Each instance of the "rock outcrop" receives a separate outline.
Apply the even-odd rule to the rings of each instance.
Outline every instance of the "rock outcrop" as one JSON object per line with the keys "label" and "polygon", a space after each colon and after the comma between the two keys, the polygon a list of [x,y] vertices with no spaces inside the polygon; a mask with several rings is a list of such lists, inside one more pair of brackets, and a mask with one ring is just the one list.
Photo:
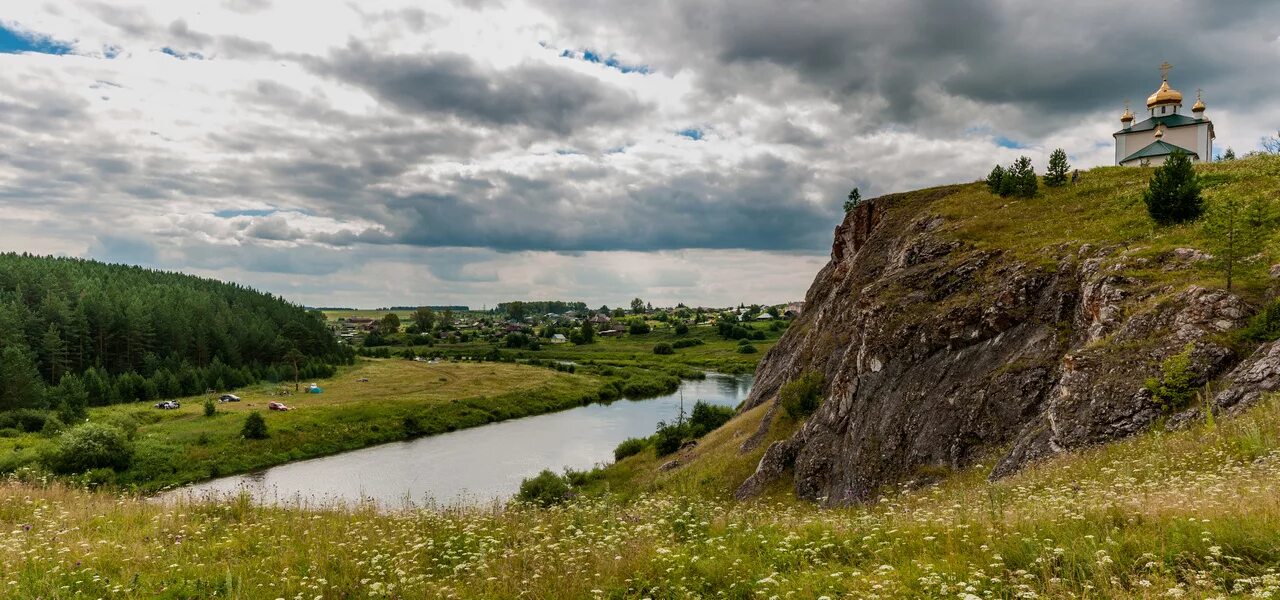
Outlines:
{"label": "rock outcrop", "polygon": [[831,505],[870,500],[886,487],[926,480],[995,456],[994,478],[1012,473],[1031,462],[1064,451],[1129,436],[1166,420],[1170,410],[1157,404],[1144,382],[1160,375],[1160,364],[1171,356],[1188,352],[1195,385],[1223,375],[1234,382],[1216,397],[1221,406],[1248,404],[1257,394],[1239,389],[1280,386],[1280,348],[1241,362],[1219,333],[1240,326],[1253,312],[1240,298],[1225,292],[1193,286],[1176,289],[1130,278],[1126,266],[1161,271],[1200,260],[1186,251],[1161,257],[1132,258],[1120,249],[1078,245],[1047,249],[1054,261],[1021,259],[1012,251],[976,247],[949,234],[948,223],[929,208],[955,188],[879,198],[860,205],[837,227],[831,256],[806,295],[806,310],[763,359],[744,409],[775,400],[782,385],[808,371],[825,375],[824,401],[791,438],[769,446],[755,474],[738,488],[738,497],[754,496],[772,481],[791,475],[798,496]]}

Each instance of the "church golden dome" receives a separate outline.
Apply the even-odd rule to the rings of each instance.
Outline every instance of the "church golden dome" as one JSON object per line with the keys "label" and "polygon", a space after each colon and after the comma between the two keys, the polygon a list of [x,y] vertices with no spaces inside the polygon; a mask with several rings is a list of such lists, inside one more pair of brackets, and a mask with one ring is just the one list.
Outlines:
{"label": "church golden dome", "polygon": [[1148,108],[1163,105],[1181,105],[1183,97],[1179,91],[1171,88],[1165,79],[1159,89],[1148,98],[1146,104]]}
{"label": "church golden dome", "polygon": [[1201,95],[1199,91],[1197,91],[1197,100],[1192,107],[1192,112],[1203,112],[1206,108],[1206,107],[1201,98]]}
{"label": "church golden dome", "polygon": [[1120,118],[1121,121],[1126,123],[1131,122],[1135,119],[1135,115],[1131,112],[1127,106],[1126,107]]}

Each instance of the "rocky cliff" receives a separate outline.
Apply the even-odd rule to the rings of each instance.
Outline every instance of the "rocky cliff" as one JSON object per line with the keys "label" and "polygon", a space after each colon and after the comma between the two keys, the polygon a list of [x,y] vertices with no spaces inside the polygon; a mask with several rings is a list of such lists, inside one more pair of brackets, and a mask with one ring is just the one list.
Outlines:
{"label": "rocky cliff", "polygon": [[1193,419],[1205,402],[1162,405],[1144,383],[1161,375],[1161,363],[1175,355],[1188,355],[1192,386],[1222,379],[1216,400],[1223,408],[1247,405],[1263,390],[1280,385],[1280,348],[1236,349],[1224,333],[1245,323],[1255,309],[1239,297],[1177,275],[1194,272],[1205,255],[1185,248],[1154,253],[1135,244],[1095,245],[1070,240],[1029,253],[1009,251],[959,235],[962,223],[935,208],[965,185],[879,198],[860,205],[836,228],[831,257],[806,294],[806,310],[762,360],[746,408],[775,401],[782,385],[810,370],[825,375],[824,402],[789,439],[769,446],[755,474],[738,488],[738,497],[751,497],[779,478],[792,477],[798,496],[828,504],[866,501],[888,486],[924,482],[980,461],[993,466],[992,477],[1005,476],[1042,457]]}

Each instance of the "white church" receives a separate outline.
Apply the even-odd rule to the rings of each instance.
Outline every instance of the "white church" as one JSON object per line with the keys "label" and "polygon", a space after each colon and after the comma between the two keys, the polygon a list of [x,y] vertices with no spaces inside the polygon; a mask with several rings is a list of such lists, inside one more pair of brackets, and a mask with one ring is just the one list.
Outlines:
{"label": "white church", "polygon": [[1122,129],[1114,133],[1116,164],[1124,166],[1156,166],[1162,164],[1168,156],[1180,149],[1195,162],[1211,162],[1213,158],[1213,141],[1215,136],[1212,122],[1205,115],[1205,105],[1197,91],[1197,100],[1191,108],[1191,117],[1181,113],[1183,96],[1179,91],[1171,88],[1168,81],[1169,64],[1164,62],[1161,66],[1162,82],[1158,90],[1147,99],[1146,104],[1150,117],[1135,124],[1135,115],[1126,107],[1121,117]]}

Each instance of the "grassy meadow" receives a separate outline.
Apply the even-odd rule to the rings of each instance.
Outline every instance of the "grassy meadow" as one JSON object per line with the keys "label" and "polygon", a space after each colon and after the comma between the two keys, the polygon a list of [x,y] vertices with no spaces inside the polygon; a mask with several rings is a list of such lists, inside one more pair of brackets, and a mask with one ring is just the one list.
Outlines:
{"label": "grassy meadow", "polygon": [[[166,504],[12,477],[0,484],[0,596],[16,598],[703,598],[1215,598],[1276,597],[1280,583],[1280,404],[1273,397],[1244,416],[1173,433],[1150,433],[1131,440],[1055,459],[995,484],[986,481],[987,467],[978,466],[935,486],[891,493],[875,505],[822,510],[779,494],[744,504],[687,492],[682,485],[631,495],[591,494],[546,510],[518,505],[384,513],[361,505],[334,505],[323,511],[256,507],[247,500]],[[740,437],[758,415],[747,413],[713,436]],[[733,446],[723,443],[713,453],[722,462]]]}
{"label": "grassy meadow", "polygon": [[[91,409],[88,420],[116,424],[132,434],[135,442],[134,460],[128,469],[97,483],[112,483],[145,491],[383,443],[571,407],[592,401],[605,380],[594,375],[565,373],[550,369],[510,363],[443,362],[435,364],[401,360],[364,360],[341,370],[335,377],[317,382],[325,391],[320,394],[298,393],[286,396],[275,395],[294,386],[281,384],[260,385],[237,391],[242,402],[216,404],[216,415],[204,417],[204,396],[184,398],[180,410],[159,410],[146,403],[132,403]],[[0,453],[17,462],[34,464],[56,438],[36,433],[0,439]],[[264,415],[271,436],[262,440],[243,439],[241,433],[245,415],[255,411]],[[270,401],[280,401],[294,409],[285,413],[266,410]]]}

